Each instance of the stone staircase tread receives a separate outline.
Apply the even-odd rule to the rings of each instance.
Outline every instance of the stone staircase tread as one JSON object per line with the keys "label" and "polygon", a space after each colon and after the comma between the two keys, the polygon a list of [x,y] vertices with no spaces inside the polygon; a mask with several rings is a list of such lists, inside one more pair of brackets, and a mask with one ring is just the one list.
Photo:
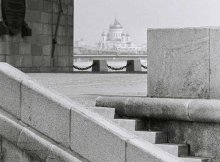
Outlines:
{"label": "stone staircase tread", "polygon": [[159,131],[134,131],[133,133],[139,137],[145,140],[154,144],[158,144],[167,143],[167,134],[163,132]]}
{"label": "stone staircase tread", "polygon": [[98,107],[90,107],[89,109],[94,112],[97,113],[102,116],[109,119],[114,119],[115,115],[115,109],[114,108],[110,108]]}
{"label": "stone staircase tread", "polygon": [[112,121],[117,125],[130,131],[140,130],[143,129],[144,125],[143,127],[143,122],[141,120],[137,119],[113,119]]}
{"label": "stone staircase tread", "polygon": [[184,157],[179,157],[183,160],[189,162],[210,162],[211,159],[210,158],[202,157],[186,156]]}
{"label": "stone staircase tread", "polygon": [[187,144],[174,144],[167,143],[163,144],[154,144],[157,146],[166,151],[167,151],[167,152],[179,157],[188,156],[189,154],[189,148]]}

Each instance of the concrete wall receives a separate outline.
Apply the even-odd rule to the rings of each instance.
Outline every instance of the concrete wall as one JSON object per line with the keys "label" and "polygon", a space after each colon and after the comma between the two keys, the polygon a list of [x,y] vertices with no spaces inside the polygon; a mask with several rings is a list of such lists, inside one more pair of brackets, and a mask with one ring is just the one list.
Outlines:
{"label": "concrete wall", "polygon": [[[6,36],[0,36],[0,62],[6,62],[20,69],[25,72],[48,72],[52,71],[59,72],[67,72],[72,71],[73,45],[73,0],[62,0],[63,10],[64,11],[61,17],[59,30],[58,33],[58,43],[56,47],[55,54],[53,59],[51,59],[52,41],[52,37],[55,32],[55,26],[57,21],[58,11],[58,0],[26,0],[26,6],[27,6],[25,19],[27,23],[32,30],[32,36],[22,38],[20,33],[15,36],[4,35]],[[0,8],[0,19],[2,22],[1,10]]]}
{"label": "concrete wall", "polygon": [[[108,161],[121,162],[145,162],[146,160],[157,162],[181,162],[182,160],[162,150],[156,146],[146,141],[143,141],[136,136],[117,126],[113,123],[75,103],[64,96],[55,92],[50,91],[33,81],[26,75],[20,71],[5,63],[0,63],[0,119],[0,135],[8,140],[13,141],[21,148],[27,150],[41,159],[47,159],[51,156],[51,152],[65,161],[72,162],[70,159],[76,156],[83,162],[91,161],[98,162]],[[2,114],[1,110],[11,115],[15,122],[12,122]],[[41,139],[42,136],[48,138],[44,139]]]}
{"label": "concrete wall", "polygon": [[219,46],[220,38],[220,28],[185,28],[181,29],[148,29],[148,96],[151,97],[160,97],[183,98],[211,98],[220,99],[220,86],[219,82],[220,66],[220,50]]}

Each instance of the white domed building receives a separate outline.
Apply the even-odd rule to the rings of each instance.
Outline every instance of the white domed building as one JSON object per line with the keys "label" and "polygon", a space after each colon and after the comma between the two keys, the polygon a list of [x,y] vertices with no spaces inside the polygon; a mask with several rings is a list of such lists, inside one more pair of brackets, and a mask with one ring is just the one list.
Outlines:
{"label": "white domed building", "polygon": [[138,52],[140,49],[140,47],[135,46],[131,41],[130,35],[127,33],[125,33],[123,28],[121,24],[115,19],[114,23],[109,26],[109,29],[107,35],[104,31],[101,35],[102,36],[102,40],[98,43],[98,47],[99,49],[108,50],[128,51],[131,52]]}

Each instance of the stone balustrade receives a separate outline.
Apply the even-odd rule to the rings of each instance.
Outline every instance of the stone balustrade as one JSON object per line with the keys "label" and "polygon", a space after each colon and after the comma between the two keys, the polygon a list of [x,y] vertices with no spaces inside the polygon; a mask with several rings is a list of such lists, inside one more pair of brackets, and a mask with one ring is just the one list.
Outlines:
{"label": "stone balustrade", "polygon": [[[85,162],[90,161],[101,162],[105,161],[124,162],[130,162],[134,161],[143,162],[147,159],[150,161],[161,162],[178,162],[182,160],[162,150],[156,146],[146,141],[143,141],[135,135],[123,130],[110,121],[106,120],[97,114],[92,112],[77,104],[60,94],[51,91],[36,83],[30,78],[20,71],[6,63],[0,63],[0,103],[1,111],[3,111],[0,116],[0,135],[12,142],[16,141],[15,143],[24,150],[28,151],[43,160],[45,160],[53,154],[58,155],[59,159],[58,161],[75,161],[77,160]],[[4,113],[11,115],[11,117],[7,117]],[[11,120],[15,120],[15,122],[11,122]]]}

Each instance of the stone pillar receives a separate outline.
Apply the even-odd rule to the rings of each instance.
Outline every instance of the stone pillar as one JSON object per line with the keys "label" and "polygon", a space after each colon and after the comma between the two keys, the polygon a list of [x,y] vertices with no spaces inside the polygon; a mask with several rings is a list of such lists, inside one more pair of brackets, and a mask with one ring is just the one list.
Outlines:
{"label": "stone pillar", "polygon": [[142,71],[141,68],[141,61],[139,60],[128,60],[127,63],[128,67],[126,69],[127,72],[141,72]]}
{"label": "stone pillar", "polygon": [[220,99],[220,28],[185,28],[181,29],[149,29],[148,32],[148,97],[160,97],[183,98],[191,98]]}
{"label": "stone pillar", "polygon": [[108,72],[107,61],[105,60],[93,60],[93,64],[94,66],[92,68],[92,72]]}
{"label": "stone pillar", "polygon": [[[8,35],[4,35],[0,36],[0,61],[6,62],[20,69],[25,72],[49,72],[53,71],[60,72],[68,72],[73,70],[72,65],[73,67],[73,0],[62,0],[63,13],[61,15],[59,30],[58,29],[57,44],[55,50],[54,59],[51,58],[52,43],[52,39],[55,31],[59,9],[59,5],[58,0],[26,0],[26,11],[25,20],[28,25],[32,30],[32,36],[22,38],[20,32],[16,35],[12,36]],[[0,20],[2,21],[2,13],[0,10]]]}

